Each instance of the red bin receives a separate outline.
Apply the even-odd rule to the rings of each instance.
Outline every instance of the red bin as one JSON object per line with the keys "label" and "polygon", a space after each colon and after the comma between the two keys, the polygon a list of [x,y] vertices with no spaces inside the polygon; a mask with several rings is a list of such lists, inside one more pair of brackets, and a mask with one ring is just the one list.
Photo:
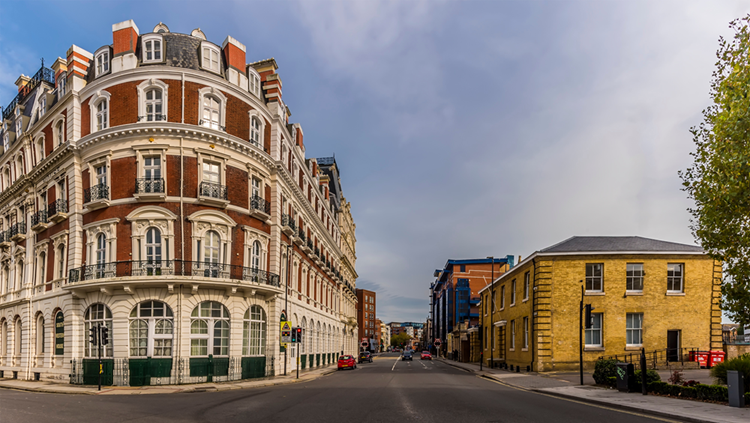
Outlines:
{"label": "red bin", "polygon": [[710,351],[709,367],[713,367],[715,365],[719,363],[724,362],[725,356],[725,352],[723,351]]}
{"label": "red bin", "polygon": [[708,368],[710,365],[710,352],[708,351],[695,351],[694,353],[695,361],[698,361],[700,367],[703,368]]}

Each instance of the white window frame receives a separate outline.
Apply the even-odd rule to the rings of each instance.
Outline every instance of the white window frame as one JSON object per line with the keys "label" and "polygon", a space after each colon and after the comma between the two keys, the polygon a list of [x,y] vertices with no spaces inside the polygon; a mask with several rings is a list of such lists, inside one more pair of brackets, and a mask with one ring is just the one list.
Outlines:
{"label": "white window frame", "polygon": [[[641,347],[643,340],[643,313],[626,313],[626,347]],[[640,343],[628,342],[628,337],[632,341],[635,334],[637,334],[639,339]],[[631,316],[639,316],[638,321],[636,322],[635,319],[631,322]],[[639,326],[635,326],[634,324],[638,322]]]}
{"label": "white window frame", "polygon": [[177,219],[177,215],[165,208],[153,205],[145,205],[134,210],[125,218],[131,225],[131,237],[132,243],[131,250],[133,253],[132,260],[142,261],[146,259],[146,234],[149,229],[155,228],[160,231],[162,251],[162,268],[166,267],[171,264],[166,262],[173,260],[174,251],[174,223]]}
{"label": "white window frame", "polygon": [[511,320],[510,323],[510,346],[509,350],[514,352],[515,348],[515,320]]}
{"label": "white window frame", "polygon": [[517,286],[516,279],[511,280],[510,298],[510,306],[515,306],[516,302],[516,292]]}
{"label": "white window frame", "polygon": [[57,90],[58,100],[64,96],[66,92],[66,84],[67,72],[62,72],[57,78]]}
{"label": "white window frame", "polygon": [[[203,41],[201,44],[200,56],[201,60],[201,68],[215,73],[220,75],[221,63],[221,52],[219,47],[209,42]],[[216,63],[214,67],[211,63],[206,63],[205,59],[206,51],[208,50],[210,51],[209,56],[209,62],[213,62],[213,57],[210,56],[210,53],[216,53]]]}
{"label": "white window frame", "polygon": [[[68,238],[69,230],[63,230],[52,236],[51,237],[55,259],[53,277],[52,282],[64,281],[68,277],[67,271],[68,253],[67,249],[68,245]],[[58,256],[61,246],[64,251],[62,257]],[[61,270],[62,272],[62,276],[60,276]]]}
{"label": "white window frame", "polygon": [[109,46],[104,46],[96,51],[95,56],[94,64],[95,72],[95,77],[99,77],[107,74],[111,72],[111,52]]}
{"label": "white window frame", "polygon": [[[585,329],[584,342],[585,348],[603,348],[603,313],[592,313],[592,327],[589,329]],[[598,336],[598,343],[592,342],[596,333]]]}
{"label": "white window frame", "polygon": [[117,250],[117,225],[121,219],[118,218],[104,219],[106,220],[96,221],[83,226],[83,229],[86,233],[87,255],[87,260],[91,265],[96,264],[97,238],[98,234],[104,234],[106,243],[105,258],[105,263],[111,263],[116,261],[114,255]]}
{"label": "white window frame", "polygon": [[220,240],[219,264],[229,264],[229,255],[232,250],[232,229],[238,225],[235,221],[225,214],[214,210],[201,210],[190,215],[187,219],[191,222],[192,232],[192,261],[197,262],[203,260],[203,245],[208,231],[214,231],[218,233]]}
{"label": "white window frame", "polygon": [[43,160],[44,160],[45,156],[45,149],[44,151],[45,143],[45,139],[44,134],[41,134],[36,140],[34,143],[34,146],[36,150],[35,158],[37,164]]}
{"label": "white window frame", "polygon": [[[604,276],[603,263],[585,263],[585,292],[603,292],[603,280]],[[596,289],[595,284],[597,277],[594,273],[595,267],[592,267],[592,276],[588,276],[588,266],[600,266],[600,274],[598,277],[599,285],[600,285],[598,289]],[[589,289],[589,281],[591,281],[591,289]]]}
{"label": "white window frame", "polygon": [[[253,258],[254,254],[253,249],[254,243],[257,242],[260,244],[260,254],[258,258],[259,262],[258,270],[266,270],[266,264],[269,248],[269,239],[268,234],[249,226],[243,225],[242,228],[244,232],[244,250],[245,252],[243,261],[244,267],[253,268]],[[284,279],[281,283],[285,283]]]}
{"label": "white window frame", "polygon": [[523,317],[524,334],[523,349],[524,351],[528,349],[529,343],[529,317]]}
{"label": "white window frame", "polygon": [[[191,312],[189,337],[190,341],[190,357],[206,357],[211,354],[215,357],[229,357],[231,337],[231,316],[227,307],[223,303],[215,301],[204,301],[195,305]],[[215,342],[215,327],[218,322],[226,322],[228,335],[226,350],[227,354],[214,354]],[[206,340],[206,354],[194,354],[193,347],[194,349],[193,340]],[[203,321],[206,325],[208,330],[206,334],[195,334],[192,330],[193,323],[197,321]],[[221,317],[217,317],[211,316],[212,305],[221,305]],[[208,304],[208,316],[203,316],[200,307],[204,304]],[[222,335],[220,338],[224,338]],[[201,346],[196,347],[201,348]]]}
{"label": "white window frame", "polygon": [[53,149],[58,147],[64,143],[66,138],[65,129],[65,120],[64,116],[61,116],[55,120],[52,127],[53,131],[53,141],[54,145]]}
{"label": "white window frame", "polygon": [[16,139],[20,138],[23,132],[22,124],[22,120],[23,120],[20,116],[16,118],[15,127],[16,125]]}
{"label": "white window frame", "polygon": [[[221,91],[213,87],[205,87],[199,90],[198,115],[200,122],[200,126],[217,130],[225,131],[226,123],[226,107],[227,99]],[[212,96],[219,100],[219,129],[212,128],[203,121],[203,105],[205,96]]]}
{"label": "white window frame", "polygon": [[36,255],[36,269],[38,273],[36,282],[35,280],[33,285],[38,286],[43,285],[46,281],[46,274],[47,266],[49,261],[48,252],[48,242],[44,242],[36,246],[35,245]]}
{"label": "white window frame", "polygon": [[[667,292],[672,294],[677,293],[684,293],[684,283],[685,267],[684,263],[667,263]],[[679,266],[679,276],[674,276],[672,266]],[[675,281],[679,283],[679,289],[674,289],[674,285]]]}
{"label": "white window frame", "polygon": [[[265,121],[261,115],[255,110],[249,110],[249,140],[250,144],[254,145],[263,150],[264,146]],[[257,136],[257,144],[253,141],[255,131],[253,127],[253,120],[255,119],[258,121],[259,125]]]}
{"label": "white window frame", "polygon": [[164,186],[164,196],[168,191],[166,173],[167,169],[166,164],[166,151],[168,147],[167,145],[158,145],[149,144],[145,145],[135,145],[130,147],[135,151],[137,164],[138,167],[137,172],[138,178],[145,178],[145,158],[149,157],[151,158],[160,157],[162,179]]}
{"label": "white window frame", "polygon": [[105,101],[107,102],[107,106],[106,121],[105,123],[106,127],[101,129],[102,130],[106,129],[110,127],[110,100],[111,94],[104,90],[100,90],[95,93],[91,96],[89,100],[90,112],[90,132],[93,133],[100,131],[98,128],[98,106],[100,102]]}
{"label": "white window frame", "polygon": [[524,275],[524,295],[523,300],[524,302],[528,300],[531,288],[530,283],[530,271],[526,271]]}
{"label": "white window frame", "polygon": [[260,99],[261,97],[261,91],[262,91],[260,75],[254,68],[248,67],[248,91]]}
{"label": "white window frame", "polygon": [[43,117],[46,112],[46,92],[42,92],[39,104],[39,120]]}
{"label": "white window frame", "polygon": [[[630,293],[643,292],[644,278],[644,267],[643,263],[626,263],[626,292]],[[634,289],[633,287],[636,280],[640,279],[640,289]],[[634,282],[631,287],[628,286],[630,282]]]}
{"label": "white window frame", "polygon": [[[142,63],[160,63],[164,62],[165,58],[164,53],[164,41],[162,35],[154,33],[155,34],[147,34],[142,36]],[[156,59],[155,57],[158,50],[153,49],[153,57],[150,59],[147,58],[148,50],[147,46],[149,42],[153,46],[154,41],[159,43],[159,47],[158,51],[160,58]]]}
{"label": "white window frame", "polygon": [[138,100],[138,121],[144,123],[155,122],[146,120],[147,113],[146,115],[147,106],[146,93],[152,89],[158,89],[162,91],[162,97],[161,101],[162,105],[162,114],[163,118],[161,121],[163,122],[168,120],[168,84],[158,79],[151,78],[142,82],[142,83],[137,86]]}
{"label": "white window frame", "polygon": [[[88,340],[90,329],[93,324],[99,324],[103,323],[109,330],[109,341],[107,345],[102,348],[102,358],[113,358],[113,345],[115,342],[115,338],[113,335],[113,321],[111,309],[106,304],[100,303],[95,303],[88,306],[84,314],[84,337]],[[84,346],[85,357],[90,358],[97,357],[97,346],[93,346],[90,342],[84,342]],[[95,316],[91,315],[94,310],[98,314]]]}
{"label": "white window frame", "polygon": [[242,356],[257,357],[265,356],[267,344],[267,329],[268,317],[263,307],[259,305],[253,305],[247,309],[243,318],[243,333]]}
{"label": "white window frame", "polygon": [[[162,358],[173,357],[175,352],[174,331],[175,333],[174,320],[174,315],[171,308],[167,303],[157,300],[148,300],[136,304],[130,313],[128,323],[128,356],[132,358],[137,357],[143,358],[148,357]],[[147,341],[146,348],[146,355],[137,354],[133,354],[133,347],[140,353],[141,346],[132,347],[132,324],[137,321],[142,321],[146,323],[147,327],[147,332],[146,337]],[[154,355],[156,341],[171,341],[169,346],[162,346],[158,348],[171,348],[171,354],[167,355]],[[171,326],[171,333],[167,334],[156,334],[156,325],[161,321],[167,321]],[[157,303],[163,305],[163,316],[154,316],[153,310],[158,309]],[[143,309],[151,310],[151,316],[141,316]],[[142,339],[139,335],[136,340]],[[147,307],[140,307],[145,304]]]}

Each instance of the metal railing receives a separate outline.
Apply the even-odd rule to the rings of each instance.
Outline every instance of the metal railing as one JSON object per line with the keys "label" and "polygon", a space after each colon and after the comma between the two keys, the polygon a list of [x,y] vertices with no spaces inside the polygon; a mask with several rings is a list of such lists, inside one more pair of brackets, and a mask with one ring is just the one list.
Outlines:
{"label": "metal railing", "polygon": [[227,187],[223,185],[204,181],[200,185],[200,196],[213,198],[227,200],[228,196]]}
{"label": "metal railing", "polygon": [[143,120],[148,121],[166,121],[168,117],[164,114],[148,114],[150,115],[146,115],[138,116],[137,122],[138,121],[139,122]]}
{"label": "metal railing", "polygon": [[45,68],[42,62],[42,66],[23,88],[19,91],[15,98],[11,102],[2,112],[2,116],[3,120],[9,119],[18,104],[42,82],[48,82],[54,86],[55,82],[54,74],[52,70],[53,69]]}
{"label": "metal railing", "polygon": [[299,229],[298,232],[298,236],[302,242],[303,243],[307,242],[306,241],[306,237],[304,231],[301,229]]}
{"label": "metal railing", "polygon": [[10,242],[10,238],[9,231],[3,231],[1,232],[0,233],[0,243],[6,242]]}
{"label": "metal railing", "polygon": [[26,234],[26,223],[24,222],[18,222],[11,226],[10,231],[10,237],[12,237],[19,234]]}
{"label": "metal railing", "polygon": [[[657,369],[660,364],[666,365],[677,362],[683,363],[686,361],[697,361],[696,353],[700,350],[696,348],[666,348],[659,350],[645,351],[646,360],[647,366],[651,369]],[[610,356],[601,356],[598,360],[609,359],[613,359],[619,362],[625,362],[637,365],[640,361],[640,351],[633,351],[635,352]]]}
{"label": "metal railing", "polygon": [[109,186],[105,184],[98,184],[84,190],[84,203],[88,203],[93,201],[102,200],[109,200]]}
{"label": "metal railing", "polygon": [[312,251],[314,247],[313,244],[312,240],[310,239],[308,239],[307,242],[307,247]]}
{"label": "metal railing", "polygon": [[47,210],[40,210],[31,216],[31,226],[34,226],[41,223],[48,223],[48,217]]}
{"label": "metal railing", "polygon": [[235,265],[197,261],[169,260],[145,260],[123,261],[82,266],[74,269],[70,269],[68,283],[74,283],[91,280],[121,277],[154,276],[181,276],[239,280],[273,286],[280,287],[280,280],[278,275],[260,269]]}
{"label": "metal railing", "polygon": [[165,184],[163,178],[135,178],[135,193],[165,193]]}
{"label": "metal railing", "polygon": [[282,226],[284,226],[288,227],[293,230],[292,231],[296,232],[297,228],[295,223],[293,219],[290,215],[286,214],[282,214]]}
{"label": "metal railing", "polygon": [[271,211],[270,210],[270,203],[263,198],[256,195],[251,197],[251,209],[258,210],[266,214],[270,215]]}
{"label": "metal railing", "polygon": [[318,257],[320,257],[320,251],[318,247],[314,247],[313,252],[314,250],[314,255]]}
{"label": "metal railing", "polygon": [[62,199],[58,199],[48,204],[47,213],[48,216],[53,216],[58,213],[67,213],[68,209],[67,205],[67,201]]}

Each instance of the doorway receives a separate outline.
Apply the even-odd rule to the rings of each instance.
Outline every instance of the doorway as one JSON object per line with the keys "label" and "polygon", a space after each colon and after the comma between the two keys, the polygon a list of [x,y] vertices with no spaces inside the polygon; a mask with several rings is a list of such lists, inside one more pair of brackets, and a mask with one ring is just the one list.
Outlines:
{"label": "doorway", "polygon": [[668,330],[667,341],[667,361],[672,362],[680,361],[680,353],[679,355],[680,347],[680,330]]}

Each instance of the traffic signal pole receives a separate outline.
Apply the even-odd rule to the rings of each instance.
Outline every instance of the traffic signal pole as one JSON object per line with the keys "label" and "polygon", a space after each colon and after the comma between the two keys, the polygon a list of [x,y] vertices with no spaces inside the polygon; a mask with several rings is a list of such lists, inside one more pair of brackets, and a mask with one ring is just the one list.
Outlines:
{"label": "traffic signal pole", "polygon": [[102,368],[102,358],[101,360],[102,351],[101,326],[99,323],[96,328],[97,345],[98,357],[99,370],[98,381],[98,390],[101,391],[103,369]]}

